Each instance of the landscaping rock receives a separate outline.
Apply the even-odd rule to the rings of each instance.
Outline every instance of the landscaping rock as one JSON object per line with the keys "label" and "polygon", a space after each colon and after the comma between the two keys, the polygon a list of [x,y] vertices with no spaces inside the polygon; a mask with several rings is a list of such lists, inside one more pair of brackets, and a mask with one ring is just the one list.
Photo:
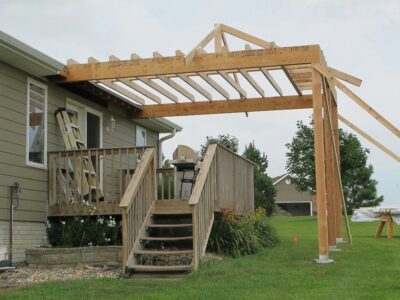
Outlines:
{"label": "landscaping rock", "polygon": [[13,270],[10,270],[0,273],[0,289],[11,288],[27,285],[30,285],[46,281],[63,280],[74,280],[92,278],[121,278],[121,270],[119,266],[114,267],[108,266],[105,268],[79,264],[75,267],[69,267],[45,269],[41,268],[39,269],[26,266],[20,267]]}

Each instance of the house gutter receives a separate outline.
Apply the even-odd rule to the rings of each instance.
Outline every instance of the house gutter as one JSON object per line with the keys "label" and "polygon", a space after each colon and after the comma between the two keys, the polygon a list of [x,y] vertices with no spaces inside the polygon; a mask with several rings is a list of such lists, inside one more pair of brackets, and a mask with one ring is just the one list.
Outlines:
{"label": "house gutter", "polygon": [[177,130],[176,129],[172,129],[174,130],[168,135],[164,137],[159,140],[159,168],[161,168],[163,167],[162,162],[162,143],[167,140],[173,138],[176,134]]}

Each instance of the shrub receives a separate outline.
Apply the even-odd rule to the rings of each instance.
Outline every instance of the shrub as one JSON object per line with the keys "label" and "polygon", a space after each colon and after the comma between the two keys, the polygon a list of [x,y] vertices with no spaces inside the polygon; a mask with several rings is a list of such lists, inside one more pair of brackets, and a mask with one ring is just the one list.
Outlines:
{"label": "shrub", "polygon": [[93,246],[116,245],[121,245],[121,222],[114,217],[110,216],[84,216],[82,217],[69,217],[50,219],[47,223],[47,231],[50,244],[55,247],[72,247]]}
{"label": "shrub", "polygon": [[221,214],[217,216],[211,232],[208,246],[210,250],[214,251],[234,257],[251,254],[253,254],[264,248],[273,247],[278,244],[278,238],[276,233],[269,223],[266,214],[265,209],[259,208],[253,213],[245,215],[241,215],[233,210],[225,210],[221,216]]}

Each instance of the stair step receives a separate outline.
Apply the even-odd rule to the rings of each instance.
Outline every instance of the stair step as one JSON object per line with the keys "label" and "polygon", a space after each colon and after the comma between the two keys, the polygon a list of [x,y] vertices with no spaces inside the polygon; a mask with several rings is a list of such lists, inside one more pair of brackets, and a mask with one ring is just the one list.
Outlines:
{"label": "stair step", "polygon": [[187,240],[191,240],[194,238],[191,236],[184,236],[182,237],[140,237],[140,240],[151,241],[174,241]]}
{"label": "stair step", "polygon": [[160,212],[180,211],[191,211],[191,208],[189,204],[188,205],[188,200],[157,200],[155,203],[155,211]]}
{"label": "stair step", "polygon": [[128,265],[127,267],[136,271],[153,272],[159,272],[178,271],[185,271],[192,270],[192,265],[182,265],[164,266],[144,265],[138,265],[134,264],[136,265]]}
{"label": "stair step", "polygon": [[193,250],[138,250],[133,252],[135,253],[133,254],[144,255],[170,255],[189,254],[193,254]]}
{"label": "stair step", "polygon": [[177,228],[188,227],[192,227],[192,224],[190,223],[187,223],[183,224],[150,224],[146,225],[146,227],[151,228]]}
{"label": "stair step", "polygon": [[151,214],[153,215],[192,215],[192,212],[190,211],[156,211]]}

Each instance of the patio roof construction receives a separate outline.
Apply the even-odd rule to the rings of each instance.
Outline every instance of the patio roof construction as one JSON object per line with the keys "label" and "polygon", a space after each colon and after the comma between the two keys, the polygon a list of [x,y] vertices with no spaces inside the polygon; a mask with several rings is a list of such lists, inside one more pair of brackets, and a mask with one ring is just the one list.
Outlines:
{"label": "patio roof construction", "polygon": [[[109,61],[101,62],[90,56],[87,62],[82,64],[70,59],[66,67],[53,80],[66,87],[96,85],[119,96],[125,104],[135,107],[130,116],[135,119],[212,114],[297,109],[313,109],[316,174],[316,196],[318,208],[319,262],[330,262],[329,253],[343,237],[342,226],[342,211],[345,207],[340,172],[340,161],[338,124],[339,120],[354,130],[394,159],[400,163],[400,156],[392,151],[348,120],[338,114],[336,89],[338,89],[399,138],[400,130],[353,92],[347,85],[360,86],[362,81],[357,78],[329,66],[319,45],[310,45],[290,47],[279,47],[276,43],[263,40],[223,24],[216,24],[211,32],[187,54],[177,49],[174,56],[164,56],[155,51],[152,58],[142,58],[133,53],[129,59],[120,59],[113,55],[109,56]],[[241,51],[232,51],[228,45],[229,38],[241,44]],[[348,238],[351,243],[351,236],[347,222]]]}

